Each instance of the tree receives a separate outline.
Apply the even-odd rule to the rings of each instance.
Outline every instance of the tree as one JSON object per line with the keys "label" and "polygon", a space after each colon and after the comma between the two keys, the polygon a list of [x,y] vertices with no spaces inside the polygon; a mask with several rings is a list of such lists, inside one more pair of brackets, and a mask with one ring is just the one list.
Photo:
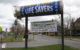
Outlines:
{"label": "tree", "polygon": [[19,35],[23,35],[24,33],[24,26],[22,26],[19,22],[15,20],[13,24],[12,23],[11,32],[15,32],[15,30],[18,34]]}
{"label": "tree", "polygon": [[71,26],[70,24],[71,28],[72,35],[75,34],[75,22],[73,18],[71,21]]}
{"label": "tree", "polygon": [[2,27],[0,25],[0,32],[2,32]]}
{"label": "tree", "polygon": [[15,11],[14,15],[16,18],[21,19],[22,17],[21,13],[20,12],[20,8],[16,6],[15,7]]}

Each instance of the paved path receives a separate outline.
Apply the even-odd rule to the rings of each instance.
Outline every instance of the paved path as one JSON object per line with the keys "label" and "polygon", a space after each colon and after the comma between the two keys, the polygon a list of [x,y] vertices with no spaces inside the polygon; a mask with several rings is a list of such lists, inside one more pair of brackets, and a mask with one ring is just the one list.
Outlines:
{"label": "paved path", "polygon": [[[28,42],[28,47],[43,46],[46,45],[57,44],[61,44],[61,39],[51,37],[39,35],[35,35],[34,37],[35,38],[33,39],[37,41]],[[4,48],[11,48],[20,47],[24,47],[25,43],[24,45],[24,42],[10,42],[12,43],[8,42],[10,43],[5,43],[3,44]],[[65,40],[65,45],[71,46],[72,47],[79,48],[80,50],[80,42],[71,40]],[[30,35],[29,38],[32,39],[33,37],[34,36]]]}
{"label": "paved path", "polygon": [[0,50],[2,50],[2,43],[0,43]]}

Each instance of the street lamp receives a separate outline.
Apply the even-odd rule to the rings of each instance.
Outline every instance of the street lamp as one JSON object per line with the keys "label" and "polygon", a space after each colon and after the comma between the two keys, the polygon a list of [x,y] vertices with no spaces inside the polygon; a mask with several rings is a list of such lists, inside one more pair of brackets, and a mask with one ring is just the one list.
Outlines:
{"label": "street lamp", "polygon": [[15,40],[16,38],[18,33],[17,32],[17,22],[18,24],[17,20],[17,18],[14,23],[15,27],[15,31],[14,29],[15,35]]}
{"label": "street lamp", "polygon": [[15,23],[15,27],[17,24],[17,20],[16,18],[14,25]]}

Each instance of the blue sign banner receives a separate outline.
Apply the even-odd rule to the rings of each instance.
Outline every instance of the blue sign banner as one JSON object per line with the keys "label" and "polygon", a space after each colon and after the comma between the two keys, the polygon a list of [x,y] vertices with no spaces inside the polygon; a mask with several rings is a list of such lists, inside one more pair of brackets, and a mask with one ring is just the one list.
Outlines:
{"label": "blue sign banner", "polygon": [[41,4],[34,5],[28,6],[23,6],[20,8],[20,12],[21,16],[37,16],[46,15],[57,14],[61,14],[60,3],[60,1],[56,1],[58,2],[53,2]]}

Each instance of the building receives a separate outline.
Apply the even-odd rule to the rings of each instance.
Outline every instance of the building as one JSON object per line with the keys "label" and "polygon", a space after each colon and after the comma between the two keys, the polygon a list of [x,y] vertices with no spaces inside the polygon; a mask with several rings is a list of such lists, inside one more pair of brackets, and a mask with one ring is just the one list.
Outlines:
{"label": "building", "polygon": [[57,35],[57,22],[54,20],[51,20],[47,21],[43,21],[31,22],[31,28],[30,32],[34,33],[35,34],[39,34],[40,32],[40,34],[53,35]]}
{"label": "building", "polygon": [[72,29],[74,33],[72,34],[75,35],[80,35],[80,18],[78,18],[73,24],[73,29]]}

